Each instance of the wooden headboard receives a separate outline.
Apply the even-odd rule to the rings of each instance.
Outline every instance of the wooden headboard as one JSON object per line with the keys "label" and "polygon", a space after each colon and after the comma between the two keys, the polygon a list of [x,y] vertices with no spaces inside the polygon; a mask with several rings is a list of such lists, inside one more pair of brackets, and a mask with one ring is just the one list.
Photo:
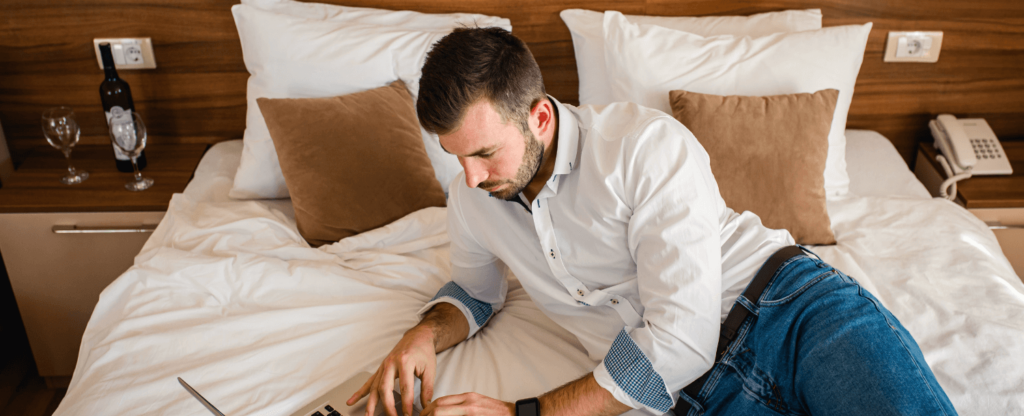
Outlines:
{"label": "wooden headboard", "polygon": [[[510,18],[514,33],[528,43],[542,70],[549,93],[562,101],[577,104],[578,83],[571,36],[558,14],[563,9],[619,10],[627,14],[672,15],[741,15],[786,9],[821,8],[825,26],[874,22],[852,104],[847,127],[877,130],[890,139],[910,164],[918,141],[931,140],[926,121],[938,113],[985,117],[1001,139],[1024,138],[1024,0],[614,0],[596,1],[574,0],[324,0],[345,5],[435,12],[474,12]],[[217,142],[241,137],[245,126],[245,92],[247,76],[235,27],[229,8],[238,0],[5,0],[0,3],[0,124],[5,130],[16,165],[30,148],[43,145],[39,121],[42,110],[54,105],[69,105],[75,109],[83,130],[82,143],[108,143],[98,90],[103,75],[93,54],[92,39],[102,37],[152,37],[158,69],[120,72],[130,84],[138,111],[144,115],[153,142]],[[889,30],[944,30],[941,58],[937,64],[882,63],[885,39]]]}

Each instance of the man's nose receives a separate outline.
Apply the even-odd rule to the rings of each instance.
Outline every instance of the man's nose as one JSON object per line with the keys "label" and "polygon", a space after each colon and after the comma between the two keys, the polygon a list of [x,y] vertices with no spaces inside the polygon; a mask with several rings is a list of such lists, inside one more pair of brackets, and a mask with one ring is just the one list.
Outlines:
{"label": "man's nose", "polygon": [[466,179],[466,183],[469,188],[475,188],[482,182],[486,180],[488,175],[486,170],[479,161],[473,160],[476,158],[465,158],[459,157],[460,161],[464,169]]}

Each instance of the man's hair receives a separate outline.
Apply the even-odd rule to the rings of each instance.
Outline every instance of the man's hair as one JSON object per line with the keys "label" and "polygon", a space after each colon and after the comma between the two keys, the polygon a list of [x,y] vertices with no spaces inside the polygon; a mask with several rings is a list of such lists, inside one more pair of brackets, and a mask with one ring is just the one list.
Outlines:
{"label": "man's hair", "polygon": [[526,44],[506,30],[495,27],[483,28],[459,28],[436,43],[428,53],[422,71],[418,99],[416,104],[419,121],[425,130],[439,134],[447,134],[459,128],[469,106],[482,98],[488,100],[502,117],[503,122],[513,121],[523,134],[529,137],[529,114],[534,105],[546,96],[541,72]]}

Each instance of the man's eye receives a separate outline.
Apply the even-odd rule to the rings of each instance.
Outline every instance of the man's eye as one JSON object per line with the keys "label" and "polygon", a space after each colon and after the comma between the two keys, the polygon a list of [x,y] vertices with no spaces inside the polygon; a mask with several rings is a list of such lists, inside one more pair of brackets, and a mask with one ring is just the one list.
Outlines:
{"label": "man's eye", "polygon": [[480,157],[485,158],[489,158],[494,155],[494,152],[489,152],[491,153],[481,154]]}

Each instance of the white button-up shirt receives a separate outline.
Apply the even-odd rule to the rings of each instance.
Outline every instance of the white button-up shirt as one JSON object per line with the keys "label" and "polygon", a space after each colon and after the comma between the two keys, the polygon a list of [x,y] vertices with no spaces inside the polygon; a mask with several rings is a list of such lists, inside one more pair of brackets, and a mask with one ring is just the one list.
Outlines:
{"label": "white button-up shirt", "polygon": [[724,204],[710,167],[709,156],[689,130],[667,114],[630,103],[575,108],[553,100],[558,116],[558,141],[553,175],[531,204],[522,194],[516,203],[491,197],[485,190],[467,188],[463,174],[451,183],[448,204],[448,228],[451,241],[452,282],[442,288],[421,314],[438,302],[449,302],[462,310],[470,324],[470,337],[503,305],[506,293],[505,266],[512,271],[535,302],[551,319],[576,335],[592,359],[603,361],[593,372],[598,383],[626,405],[660,414],[670,409],[680,390],[712,367],[721,322],[762,263],[775,251],[794,242],[788,231],[766,229],[752,212],[736,213]]}

